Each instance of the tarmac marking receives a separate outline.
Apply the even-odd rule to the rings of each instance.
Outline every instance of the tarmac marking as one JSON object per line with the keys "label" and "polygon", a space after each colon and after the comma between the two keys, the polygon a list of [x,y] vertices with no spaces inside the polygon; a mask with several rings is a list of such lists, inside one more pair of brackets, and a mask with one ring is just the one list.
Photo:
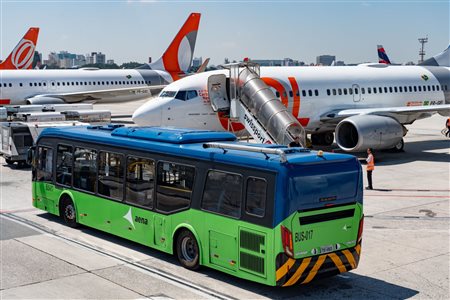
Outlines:
{"label": "tarmac marking", "polygon": [[27,208],[29,209],[25,209],[9,210],[0,210],[0,214],[4,214],[19,213],[25,212],[38,211],[38,209],[34,208]]}
{"label": "tarmac marking", "polygon": [[90,250],[123,262],[127,265],[131,267],[150,274],[159,279],[195,292],[198,294],[215,299],[239,299],[225,295],[203,286],[190,282],[183,278],[167,273],[162,270],[145,265],[122,256],[118,255],[81,241],[72,238],[66,237],[53,230],[35,222],[13,214],[6,213],[2,216],[19,223],[55,237],[78,245],[89,250]]}
{"label": "tarmac marking", "polygon": [[421,195],[395,195],[389,194],[389,195],[371,194],[366,194],[363,196],[368,197],[391,197],[410,198],[435,198],[446,199],[450,199],[450,195],[441,196],[437,195],[433,196]]}

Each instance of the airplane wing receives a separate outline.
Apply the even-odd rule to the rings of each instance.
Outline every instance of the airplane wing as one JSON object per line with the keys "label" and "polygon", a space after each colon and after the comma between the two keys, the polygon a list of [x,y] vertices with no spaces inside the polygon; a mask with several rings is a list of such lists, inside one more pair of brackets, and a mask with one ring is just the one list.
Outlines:
{"label": "airplane wing", "polygon": [[450,104],[445,104],[443,105],[415,106],[390,107],[378,108],[347,109],[332,111],[321,116],[321,121],[327,123],[338,123],[345,118],[357,115],[376,115],[392,117],[402,124],[410,124],[416,120],[428,117],[435,113],[438,113],[444,116],[450,115]]}
{"label": "airplane wing", "polygon": [[96,102],[114,102],[115,98],[125,99],[128,95],[136,101],[136,95],[142,95],[142,99],[151,97],[161,91],[166,85],[157,85],[155,86],[149,86],[131,87],[105,90],[87,91],[67,93],[57,93],[39,94],[26,99],[27,102],[31,104],[56,103],[66,103],[89,102],[95,103]]}

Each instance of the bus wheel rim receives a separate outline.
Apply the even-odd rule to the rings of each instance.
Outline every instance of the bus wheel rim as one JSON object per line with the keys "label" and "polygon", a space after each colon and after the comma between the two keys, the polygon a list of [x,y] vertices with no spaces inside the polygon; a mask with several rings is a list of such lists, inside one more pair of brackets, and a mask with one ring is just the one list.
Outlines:
{"label": "bus wheel rim", "polygon": [[189,261],[193,261],[195,259],[196,253],[195,246],[193,240],[189,238],[185,238],[182,242],[182,253],[184,258]]}
{"label": "bus wheel rim", "polygon": [[75,219],[74,218],[74,209],[72,205],[67,205],[65,209],[65,213],[66,219],[71,220]]}

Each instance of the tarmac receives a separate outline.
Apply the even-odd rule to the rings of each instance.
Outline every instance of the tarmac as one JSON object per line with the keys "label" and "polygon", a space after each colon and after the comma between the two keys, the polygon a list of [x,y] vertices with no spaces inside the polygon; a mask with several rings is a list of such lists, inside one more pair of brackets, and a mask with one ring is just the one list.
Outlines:
{"label": "tarmac", "polygon": [[[31,170],[7,166],[4,160],[0,158],[0,272],[0,299],[134,299],[138,298],[159,299],[199,299],[208,298],[231,299],[292,299],[302,297],[314,298],[395,299],[417,298],[426,299],[448,299],[450,294],[449,287],[450,163],[450,140],[441,134],[446,118],[436,115],[430,118],[417,121],[408,127],[409,132],[405,139],[405,153],[375,152],[376,167],[373,174],[374,190],[364,191],[364,209],[365,219],[361,259],[358,269],[337,276],[316,281],[308,285],[285,288],[269,287],[239,279],[204,267],[195,273],[180,267],[175,257],[86,227],[76,229],[68,228],[57,217],[31,207]],[[142,102],[108,105],[96,105],[96,109],[111,109],[114,115],[123,115],[122,120],[129,121],[128,117]],[[366,153],[355,154],[363,161]]]}

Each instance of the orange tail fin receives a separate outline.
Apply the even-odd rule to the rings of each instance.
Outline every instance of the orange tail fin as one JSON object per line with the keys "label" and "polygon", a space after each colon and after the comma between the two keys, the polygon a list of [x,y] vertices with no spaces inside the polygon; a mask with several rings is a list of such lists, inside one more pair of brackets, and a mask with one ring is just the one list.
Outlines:
{"label": "orange tail fin", "polygon": [[7,59],[0,64],[0,69],[31,69],[33,61],[35,48],[36,46],[39,32],[39,28],[33,27],[30,28],[10,54]]}
{"label": "orange tail fin", "polygon": [[149,68],[155,70],[164,70],[170,73],[174,80],[179,79],[181,75],[186,73],[191,65],[192,62],[201,13],[191,13],[178,33],[162,56],[158,60],[153,63],[138,67],[141,68]]}

